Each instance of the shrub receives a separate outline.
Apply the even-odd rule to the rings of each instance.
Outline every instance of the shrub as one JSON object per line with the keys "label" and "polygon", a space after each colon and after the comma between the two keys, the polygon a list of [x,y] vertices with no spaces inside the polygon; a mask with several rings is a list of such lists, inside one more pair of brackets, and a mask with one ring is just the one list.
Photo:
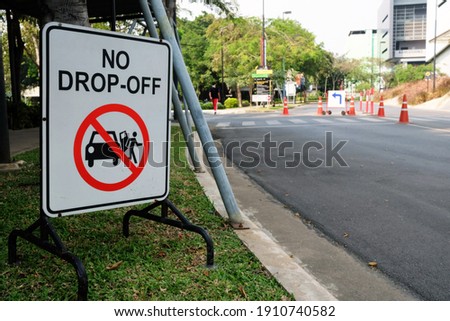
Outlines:
{"label": "shrub", "polygon": [[206,103],[201,103],[201,108],[204,110],[208,110],[213,109],[213,105],[212,102],[204,102]]}
{"label": "shrub", "polygon": [[[202,110],[212,110],[213,108],[213,106],[212,102],[203,102],[205,103],[200,103]],[[219,102],[218,105],[218,109],[223,109],[225,108],[223,104]]]}
{"label": "shrub", "polygon": [[13,114],[13,106],[11,101],[7,101],[8,120],[9,124],[14,123],[14,129],[21,129],[28,128],[39,127],[41,123],[41,108],[39,103],[29,101],[28,104],[24,101],[21,101],[16,112],[17,119],[12,120]]}
{"label": "shrub", "polygon": [[234,108],[238,107],[238,100],[235,98],[227,98],[224,103],[225,107],[225,108],[229,109],[227,108]]}
{"label": "shrub", "polygon": [[245,107],[249,107],[250,106],[250,102],[247,100],[243,100],[242,102],[242,106]]}
{"label": "shrub", "polygon": [[429,96],[427,91],[420,91],[416,93],[415,94],[415,95],[409,99],[408,99],[411,105],[416,105],[424,103],[429,100]]}
{"label": "shrub", "polygon": [[317,92],[312,92],[307,95],[308,102],[309,101],[318,101],[319,96],[322,96],[323,100],[324,98],[321,93],[316,91]]}

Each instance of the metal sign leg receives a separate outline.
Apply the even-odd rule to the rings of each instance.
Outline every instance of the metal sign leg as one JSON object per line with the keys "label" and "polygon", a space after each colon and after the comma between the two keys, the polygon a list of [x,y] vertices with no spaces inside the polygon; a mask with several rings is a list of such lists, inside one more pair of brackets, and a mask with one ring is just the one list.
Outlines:
{"label": "metal sign leg", "polygon": [[[205,229],[193,224],[167,199],[156,202],[141,210],[130,210],[124,215],[123,222],[123,233],[125,237],[129,237],[129,223],[131,216],[136,216],[154,221],[196,233],[201,235],[205,241],[207,250],[206,257],[206,266],[210,268],[214,267],[214,250],[213,241]],[[161,205],[161,214],[160,216],[152,214],[151,211]],[[169,209],[179,220],[168,218]]]}
{"label": "metal sign leg", "polygon": [[[88,288],[88,280],[85,268],[80,259],[68,251],[64,245],[48,219],[44,214],[41,214],[40,218],[31,225],[26,230],[13,230],[10,234],[8,240],[8,258],[9,264],[13,264],[18,263],[17,252],[17,238],[20,237],[27,241],[52,254],[55,255],[69,263],[75,268],[78,281],[78,300],[83,301],[87,300]],[[39,232],[39,238],[33,234],[36,230]]]}

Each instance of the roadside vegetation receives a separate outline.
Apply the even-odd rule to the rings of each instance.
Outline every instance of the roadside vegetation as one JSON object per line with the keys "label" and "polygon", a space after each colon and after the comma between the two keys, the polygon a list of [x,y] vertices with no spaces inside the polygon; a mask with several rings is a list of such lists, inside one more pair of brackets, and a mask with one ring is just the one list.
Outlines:
{"label": "roadside vegetation", "polygon": [[[169,301],[198,300],[220,301],[225,300],[279,301],[294,299],[268,272],[255,256],[245,247],[227,222],[215,212],[213,205],[204,194],[191,169],[187,166],[184,155],[185,143],[180,140],[181,134],[179,128],[173,128],[173,133],[170,200],[194,223],[207,229],[214,242],[215,250],[215,269],[206,268],[206,247],[202,238],[196,234],[137,218],[131,218],[130,235],[127,239],[122,234],[122,217],[129,208],[121,208],[107,211],[75,215],[51,220],[60,236],[70,251],[81,259],[86,268],[89,281],[88,299],[106,301],[153,300]],[[35,150],[15,157],[27,162],[24,168],[19,171],[0,175],[0,212],[2,216],[0,235],[2,242],[0,249],[0,299],[5,300],[76,300],[77,282],[74,270],[69,264],[19,238],[18,249],[20,265],[9,265],[7,241],[9,233],[14,229],[25,229],[38,218],[40,205],[40,174],[39,151]]]}
{"label": "roadside vegetation", "polygon": [[[403,94],[407,96],[408,104],[414,105],[418,105],[424,103],[433,99],[439,98],[446,95],[450,93],[450,77],[440,77],[436,79],[436,89],[433,93],[433,87],[432,80],[417,80],[412,82],[408,82],[387,90],[382,93],[384,99],[398,98],[399,105],[402,103]],[[380,94],[377,95],[377,101],[380,97]]]}

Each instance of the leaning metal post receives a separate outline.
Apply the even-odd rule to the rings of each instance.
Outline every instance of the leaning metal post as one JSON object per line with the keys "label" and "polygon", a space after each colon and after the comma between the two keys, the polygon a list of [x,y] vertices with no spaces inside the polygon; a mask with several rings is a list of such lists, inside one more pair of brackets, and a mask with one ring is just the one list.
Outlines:
{"label": "leaning metal post", "polygon": [[178,92],[174,83],[172,85],[172,99],[176,115],[185,138],[189,153],[191,157],[192,163],[196,172],[202,172],[202,168],[198,156],[195,151],[195,146],[192,132],[187,120],[188,114],[184,115],[182,110],[181,103],[178,97]]}
{"label": "leaning metal post", "polygon": [[[174,83],[172,83],[172,101],[174,108],[175,113],[178,120],[185,139],[192,162],[192,166],[193,165],[196,172],[202,172],[201,164],[197,155],[195,151],[195,146],[191,126],[189,126],[188,117],[188,113],[184,114],[178,97],[178,93],[176,87]],[[159,38],[157,30],[153,22],[153,18],[150,13],[149,19],[145,19],[151,23],[147,23],[147,27],[149,31],[151,37],[155,38]]]}
{"label": "leaning metal post", "polygon": [[[163,38],[171,44],[173,52],[174,69],[181,85],[189,107],[206,155],[227,212],[232,224],[242,225],[243,220],[232,190],[213,139],[205,120],[194,88],[191,81],[179,47],[178,46],[173,30],[167,17],[164,6],[160,0],[151,0],[150,2]],[[139,0],[146,21],[149,26],[152,22],[150,20],[151,14],[150,9],[146,0]]]}

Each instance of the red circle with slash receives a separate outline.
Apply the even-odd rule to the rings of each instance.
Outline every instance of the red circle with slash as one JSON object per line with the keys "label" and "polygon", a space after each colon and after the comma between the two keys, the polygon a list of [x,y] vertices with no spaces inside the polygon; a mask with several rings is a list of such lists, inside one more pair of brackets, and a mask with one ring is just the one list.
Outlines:
{"label": "red circle with slash", "polygon": [[[81,124],[77,132],[75,137],[73,153],[76,167],[82,178],[91,186],[99,190],[111,192],[120,190],[128,186],[137,179],[142,172],[149,157],[150,143],[150,139],[146,125],[138,113],[129,107],[119,104],[108,104],[100,107],[91,112]],[[88,130],[92,126],[96,130],[108,146],[118,157],[130,171],[130,175],[120,181],[112,183],[103,182],[93,177],[87,169],[82,155],[83,145],[83,138]],[[98,118],[109,113],[120,113],[132,119],[138,126],[142,134],[143,142],[143,151],[139,164],[135,165],[131,160],[124,152],[114,139],[110,136],[104,126],[99,122]]]}

